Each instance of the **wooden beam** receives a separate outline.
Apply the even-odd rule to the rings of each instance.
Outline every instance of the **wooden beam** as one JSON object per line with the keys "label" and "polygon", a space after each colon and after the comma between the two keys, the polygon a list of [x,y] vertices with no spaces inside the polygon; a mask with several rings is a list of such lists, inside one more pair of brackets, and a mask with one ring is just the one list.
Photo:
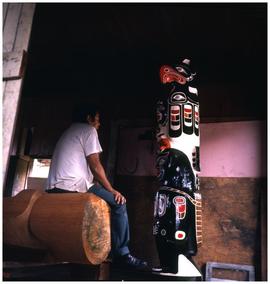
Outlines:
{"label": "wooden beam", "polygon": [[14,3],[10,3],[8,7],[8,9],[6,17],[5,24],[3,32],[3,52],[10,52],[13,50],[15,39],[17,35],[17,29],[20,16],[22,7],[22,4]]}
{"label": "wooden beam", "polygon": [[29,42],[32,26],[33,17],[35,9],[35,4],[31,3],[26,3],[22,5],[21,13],[18,25],[17,35],[14,44],[14,50],[22,50],[20,49],[27,50],[28,48]]}
{"label": "wooden beam", "polygon": [[6,85],[6,81],[2,81],[2,97],[4,97],[5,89]]}
{"label": "wooden beam", "polygon": [[26,52],[22,50],[20,51],[7,52],[3,54],[3,79],[4,81],[9,80],[19,79],[23,77],[25,71],[26,61]]}
{"label": "wooden beam", "polygon": [[35,4],[31,3],[5,3],[3,7],[3,71],[4,81],[3,88],[3,128],[2,132],[3,138],[2,160],[3,168],[3,176],[2,185],[5,185],[6,174],[8,166],[9,156],[10,156],[14,130],[16,122],[18,106],[20,99],[22,81],[24,76],[24,70],[26,56],[24,51],[27,51],[30,38],[30,33],[31,31]]}
{"label": "wooden beam", "polygon": [[5,91],[3,95],[2,108],[3,115],[2,122],[2,144],[3,142],[2,151],[2,155],[3,175],[3,183],[6,174],[9,157],[11,146],[15,125],[17,113],[17,110],[19,102],[19,94],[21,90],[21,85],[22,79],[17,79],[19,80],[14,80],[6,81],[5,87]]}
{"label": "wooden beam", "polygon": [[3,3],[3,16],[2,14],[3,18],[3,28],[5,25],[5,23],[8,9],[9,3]]}

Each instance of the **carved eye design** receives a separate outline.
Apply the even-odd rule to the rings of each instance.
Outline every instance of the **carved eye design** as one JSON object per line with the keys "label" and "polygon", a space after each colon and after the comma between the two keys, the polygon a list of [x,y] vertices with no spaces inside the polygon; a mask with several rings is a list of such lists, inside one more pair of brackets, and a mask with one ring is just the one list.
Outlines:
{"label": "carved eye design", "polygon": [[174,102],[185,102],[186,100],[186,95],[183,93],[179,92],[174,94],[171,96],[171,101]]}
{"label": "carved eye design", "polygon": [[187,73],[184,68],[180,67],[176,67],[176,68],[179,73],[183,73],[187,75]]}

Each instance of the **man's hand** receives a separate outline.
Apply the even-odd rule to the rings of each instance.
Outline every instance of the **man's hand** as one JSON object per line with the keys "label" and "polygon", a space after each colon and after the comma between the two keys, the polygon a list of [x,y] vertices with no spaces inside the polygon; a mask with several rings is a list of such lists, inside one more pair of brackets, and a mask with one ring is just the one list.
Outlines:
{"label": "man's hand", "polygon": [[112,191],[114,192],[112,192],[114,196],[115,200],[117,203],[118,204],[122,204],[126,203],[126,200],[124,196],[119,192],[115,190]]}
{"label": "man's hand", "polygon": [[94,178],[102,184],[105,189],[111,192],[114,196],[115,200],[117,203],[118,204],[122,204],[126,203],[126,199],[125,198],[121,193],[114,189],[107,178],[103,167],[100,161],[98,153],[94,153],[87,156],[87,160],[92,173],[93,173]]}

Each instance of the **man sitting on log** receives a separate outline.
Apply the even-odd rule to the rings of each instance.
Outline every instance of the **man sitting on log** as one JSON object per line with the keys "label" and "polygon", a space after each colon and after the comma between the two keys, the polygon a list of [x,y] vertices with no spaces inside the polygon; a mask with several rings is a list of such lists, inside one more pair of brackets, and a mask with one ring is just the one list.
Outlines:
{"label": "man sitting on log", "polygon": [[[113,261],[125,267],[143,270],[147,268],[147,263],[131,255],[128,247],[129,239],[129,225],[126,206],[126,199],[120,192],[113,188],[107,177],[103,167],[100,161],[99,154],[102,150],[97,133],[100,125],[100,116],[97,107],[93,106],[84,106],[76,109],[73,115],[73,122],[69,128],[63,133],[57,144],[53,154],[47,185],[47,192],[50,193],[90,192],[98,196],[104,200],[110,205],[111,211],[111,243],[112,249],[111,254]],[[100,184],[94,184],[94,178]]]}

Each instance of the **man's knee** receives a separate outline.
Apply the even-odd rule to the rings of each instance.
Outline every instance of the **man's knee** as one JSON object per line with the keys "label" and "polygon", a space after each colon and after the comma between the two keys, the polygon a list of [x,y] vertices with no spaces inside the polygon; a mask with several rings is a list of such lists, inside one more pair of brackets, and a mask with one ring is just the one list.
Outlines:
{"label": "man's knee", "polygon": [[113,206],[112,209],[114,213],[118,214],[122,214],[126,213],[127,209],[126,204],[117,204]]}

